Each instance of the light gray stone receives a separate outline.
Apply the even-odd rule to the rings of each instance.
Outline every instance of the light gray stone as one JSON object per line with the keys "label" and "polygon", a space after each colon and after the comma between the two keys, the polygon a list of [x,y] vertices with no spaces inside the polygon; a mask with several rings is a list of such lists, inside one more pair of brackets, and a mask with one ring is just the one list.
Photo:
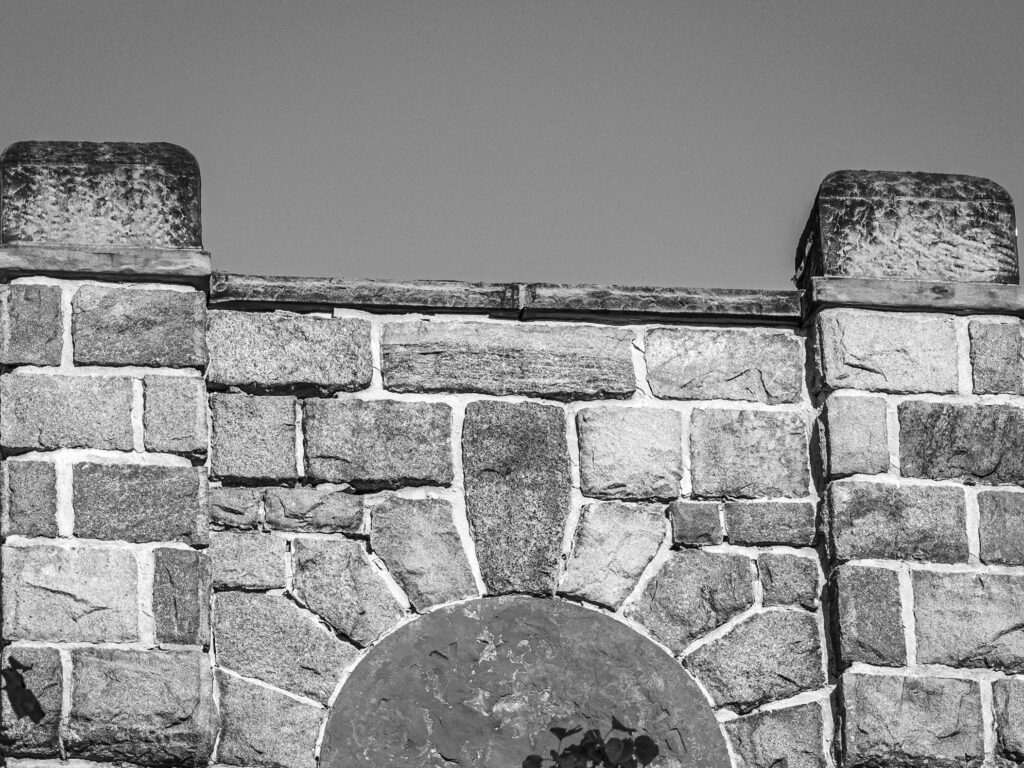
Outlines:
{"label": "light gray stone", "polygon": [[803,501],[754,501],[750,502],[725,502],[724,507],[727,538],[730,544],[747,545],[773,545],[810,546],[814,544],[817,534],[817,515],[814,503]]}
{"label": "light gray stone", "polygon": [[209,487],[209,504],[210,522],[213,529],[218,530],[226,529],[253,530],[258,529],[262,515],[261,506],[264,493],[263,489],[249,488],[219,487]]}
{"label": "light gray stone", "polygon": [[212,587],[212,569],[208,553],[176,548],[156,548],[154,552],[154,576],[152,601],[156,638],[160,644],[182,644],[208,646],[210,641],[210,598]]}
{"label": "light gray stone", "polygon": [[673,499],[679,496],[679,483],[682,473],[681,415],[676,411],[652,408],[620,408],[599,406],[583,409],[577,413],[576,420],[579,438],[581,489],[585,496],[610,499]]}
{"label": "light gray stone", "polygon": [[0,364],[9,365],[28,364],[42,366],[55,366],[60,365],[63,345],[63,326],[61,302],[61,287],[53,285],[14,284],[0,286]]}
{"label": "light gray stone", "polygon": [[293,480],[298,477],[296,450],[297,439],[296,428],[296,398],[288,396],[254,396],[215,393],[209,396],[213,423],[211,476],[243,482]]}
{"label": "light gray stone", "polygon": [[887,439],[886,404],[883,397],[831,395],[826,402],[825,412],[828,470],[831,476],[883,473],[889,471],[890,459]]}
{"label": "light gray stone", "polygon": [[146,451],[172,453],[200,459],[206,455],[208,442],[207,393],[204,381],[197,377],[165,376],[147,376],[143,378],[144,388],[144,443]]}
{"label": "light gray stone", "polygon": [[363,532],[363,500],[361,496],[346,492],[341,487],[324,484],[315,488],[269,488],[265,489],[266,527],[277,530],[329,533],[347,533],[354,534]]}
{"label": "light gray stone", "polygon": [[1024,493],[999,490],[987,490],[978,493],[979,519],[980,558],[983,563],[993,565],[1024,566]]}
{"label": "light gray stone", "polygon": [[1024,762],[1024,678],[1011,678],[993,681],[993,706],[997,737],[997,754],[1015,763]]}
{"label": "light gray stone", "polygon": [[797,605],[808,610],[815,610],[819,603],[820,582],[820,568],[816,557],[776,552],[767,552],[759,555],[757,560],[759,575],[762,587],[763,601],[764,606],[790,606]]}
{"label": "light gray stone", "polygon": [[1022,394],[1024,387],[1022,360],[1021,322],[1015,318],[1007,322],[994,322],[982,319],[972,319],[969,324],[970,354],[973,382],[973,391],[977,394]]}
{"label": "light gray stone", "polygon": [[0,465],[0,536],[19,535],[33,537],[56,537],[58,533],[56,514],[56,477],[55,466],[52,462],[34,461],[3,461]]}
{"label": "light gray stone", "polygon": [[286,563],[287,549],[285,540],[273,535],[213,531],[210,536],[209,555],[212,563],[213,585],[217,587],[240,589],[275,589],[286,587]]}
{"label": "light gray stone", "polygon": [[878,666],[902,667],[907,663],[905,629],[902,618],[902,603],[898,575],[894,570],[845,563],[833,572],[835,601],[837,606],[838,643],[840,660],[844,666],[857,662],[861,662]]}
{"label": "light gray stone", "polygon": [[827,768],[823,744],[823,721],[821,704],[814,702],[794,707],[757,713],[725,722],[725,727],[738,759],[737,768]]}
{"label": "light gray stone", "polygon": [[5,682],[6,694],[2,697],[0,721],[0,754],[7,757],[59,758],[59,743],[58,736],[63,704],[63,681],[61,660],[57,648],[9,646],[2,653],[2,665],[6,676],[18,675],[26,693],[34,697],[37,709],[27,710],[28,701],[16,712],[10,701],[19,693],[12,689],[12,681]]}
{"label": "light gray stone", "polygon": [[684,501],[673,501],[667,508],[672,530],[672,542],[674,546],[698,546],[722,544],[724,534],[721,521],[722,506],[720,502]]}
{"label": "light gray stone", "polygon": [[574,545],[559,592],[569,596],[617,609],[633,590],[644,570],[653,558],[665,537],[665,518],[663,505],[653,504],[630,504],[618,502],[598,502],[584,506],[576,529]]}

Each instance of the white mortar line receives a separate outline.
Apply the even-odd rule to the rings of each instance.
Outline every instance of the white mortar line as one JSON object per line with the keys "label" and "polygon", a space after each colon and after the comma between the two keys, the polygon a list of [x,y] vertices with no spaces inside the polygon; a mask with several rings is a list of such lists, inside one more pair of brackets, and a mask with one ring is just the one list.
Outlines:
{"label": "white mortar line", "polygon": [[133,388],[132,393],[132,401],[130,417],[133,434],[133,447],[135,452],[141,453],[145,452],[144,431],[144,388],[143,383],[139,378],[132,381]]}
{"label": "white mortar line", "polygon": [[70,463],[130,464],[137,465],[191,467],[191,462],[186,458],[178,455],[159,453],[141,453],[95,449],[68,449],[64,448],[51,451],[35,451],[8,457],[4,461],[39,461],[55,463],[65,462]]}
{"label": "white mortar line", "polygon": [[969,317],[954,317],[956,334],[957,350],[958,391],[960,395],[970,395],[973,391],[973,372],[970,358]]}
{"label": "white mortar line", "polygon": [[137,599],[138,603],[138,625],[140,642],[153,647],[157,646],[155,620],[153,602],[153,593],[155,578],[155,556],[152,545],[135,551],[138,571]]}
{"label": "white mortar line", "polygon": [[486,595],[487,591],[482,575],[469,520],[465,496],[465,473],[463,460],[462,439],[465,416],[465,404],[458,403],[451,406],[452,423],[450,436],[453,474],[450,499],[452,507],[452,519],[472,574],[478,595]]}
{"label": "white mortar line", "polygon": [[830,686],[830,693],[820,701],[822,716],[822,748],[827,768],[832,768],[836,765],[834,757],[833,749],[835,741],[839,737],[836,730],[839,725],[835,720],[833,711],[831,698],[836,686]]}
{"label": "white mortar line", "polygon": [[966,532],[968,551],[968,562],[972,565],[980,565],[980,510],[978,498],[979,489],[975,487],[965,487],[965,506]]}
{"label": "white mortar line", "polygon": [[58,727],[58,747],[62,758],[67,758],[67,748],[66,744],[69,734],[69,727],[73,696],[73,664],[70,649],[66,647],[58,647],[58,652],[61,663],[62,687],[61,715]]}
{"label": "white mortar line", "polygon": [[993,688],[991,680],[979,680],[984,757],[984,762],[986,766],[994,765],[996,749],[996,730],[993,706]]}
{"label": "white mortar line", "polygon": [[951,667],[934,664],[915,664],[903,667],[882,667],[860,662],[854,662],[844,672],[870,676],[916,678],[937,678],[962,680],[978,682],[1006,679],[1007,675],[1001,671],[985,668],[971,668]]}
{"label": "white mortar line", "polygon": [[[671,546],[673,541],[672,536],[671,522],[666,514],[663,522],[664,528],[663,539],[654,556],[644,569],[632,590],[622,602],[615,614],[625,620],[625,611],[640,599],[649,582],[656,576],[672,556]],[[648,635],[645,631],[643,634]]]}
{"label": "white mortar line", "polygon": [[149,376],[157,375],[166,377],[189,378],[201,378],[201,373],[197,369],[131,366],[78,366],[66,368],[60,367],[50,367],[31,365],[22,365],[5,374],[14,376],[33,375],[90,377],[102,377],[107,378],[116,377],[140,379]]}
{"label": "white mortar line", "polygon": [[301,479],[305,476],[304,429],[304,417],[302,403],[301,399],[296,398],[294,406],[295,412],[295,445],[294,447],[297,477]]}
{"label": "white mortar line", "polygon": [[379,574],[396,600],[406,613],[413,610],[410,600],[405,592],[395,579],[381,558],[374,553],[370,551],[365,542],[362,548],[364,557],[379,573]]}
{"label": "white mortar line", "polygon": [[62,314],[62,339],[61,360],[59,368],[63,371],[74,367],[74,353],[72,327],[73,311],[72,299],[77,287],[65,284],[61,285],[60,305]]}
{"label": "white mortar line", "polygon": [[570,480],[569,495],[569,507],[562,534],[561,555],[556,582],[556,589],[560,588],[568,572],[569,561],[574,547],[576,534],[581,518],[583,506],[586,502],[581,491],[581,473],[580,464],[581,460],[576,415],[583,406],[575,407],[569,406],[564,411]]}
{"label": "white mortar line", "polygon": [[56,484],[55,502],[58,537],[65,538],[72,537],[74,533],[73,486],[73,471],[71,462],[61,456],[54,461]]}
{"label": "white mortar line", "polygon": [[318,701],[275,686],[262,680],[242,675],[235,671],[219,665],[218,669],[220,673],[243,681],[250,684],[285,696],[300,703],[315,707],[320,710],[326,710],[325,705]]}
{"label": "white mortar line", "polygon": [[650,386],[646,360],[646,340],[647,330],[644,326],[634,327],[634,339],[631,345],[631,354],[636,380],[636,389],[634,399],[646,400],[654,397]]}
{"label": "white mortar line", "polygon": [[[693,494],[692,473],[691,434],[691,424],[693,407],[681,413],[681,460],[682,472],[680,480],[680,494],[682,498],[688,498]],[[719,511],[723,534],[725,533],[725,524],[724,505],[720,504]]]}
{"label": "white mortar line", "polygon": [[899,477],[901,469],[899,442],[899,419],[897,407],[899,403],[893,398],[886,395],[885,400],[886,434],[887,446],[889,454],[889,464],[888,473],[893,476]]}
{"label": "white mortar line", "polygon": [[901,616],[905,638],[906,666],[914,666],[917,662],[916,621],[912,578],[909,567],[904,564],[900,566],[897,572],[898,585],[901,605]]}

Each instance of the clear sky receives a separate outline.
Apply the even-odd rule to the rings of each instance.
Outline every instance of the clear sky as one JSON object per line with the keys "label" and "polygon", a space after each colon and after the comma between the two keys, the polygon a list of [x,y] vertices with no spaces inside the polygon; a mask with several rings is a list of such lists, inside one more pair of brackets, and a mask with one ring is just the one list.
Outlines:
{"label": "clear sky", "polygon": [[861,168],[971,173],[995,179],[1024,206],[1024,1],[955,0],[748,2],[665,0],[433,0],[148,2],[0,0],[0,145],[24,139],[171,141],[195,153],[203,175],[204,240],[218,270],[255,273],[364,277],[542,281],[757,288],[789,286],[796,243],[820,180],[832,169]]}

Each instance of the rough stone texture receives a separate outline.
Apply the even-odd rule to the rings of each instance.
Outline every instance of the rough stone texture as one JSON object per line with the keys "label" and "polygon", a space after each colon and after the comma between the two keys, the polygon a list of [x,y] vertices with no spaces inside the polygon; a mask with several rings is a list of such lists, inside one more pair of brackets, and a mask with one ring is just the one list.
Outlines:
{"label": "rough stone texture", "polygon": [[721,399],[755,401],[773,404],[798,401],[801,395],[804,377],[804,342],[791,331],[770,329],[679,327],[649,330],[646,335],[645,356],[651,390],[656,397],[690,400]]}
{"label": "rough stone texture", "polygon": [[[10,682],[4,682],[8,691],[2,698],[2,713],[0,717],[0,754],[7,757],[32,757],[55,758],[59,756],[58,733],[62,710],[63,684],[61,663],[58,650],[54,648],[9,646],[3,650],[2,668],[20,674],[24,688],[34,696],[39,706],[39,712],[17,711],[11,705]],[[32,714],[36,716],[39,722],[34,722]]]}
{"label": "rough stone texture", "polygon": [[53,642],[131,642],[139,639],[137,595],[137,566],[134,554],[121,550],[43,546],[21,547],[4,546],[2,559],[3,607],[3,638],[8,641],[23,639]]}
{"label": "rough stone texture", "polygon": [[933,479],[956,479],[971,483],[990,484],[1008,483],[1024,484],[1024,454],[1019,450],[1024,441],[1024,409],[1008,405],[976,405],[912,401],[899,404],[901,473],[905,476]]}
{"label": "rough stone texture", "polygon": [[361,646],[370,644],[402,619],[405,614],[385,583],[382,576],[370,562],[365,552],[365,546],[362,542],[340,539],[312,539],[299,537],[292,542],[293,562],[293,591],[302,602],[345,636]]}
{"label": "rough stone texture", "polygon": [[887,482],[840,480],[831,483],[826,493],[825,518],[832,558],[842,561],[852,559],[874,558],[898,560],[903,559],[948,563],[967,562],[968,548],[966,525],[966,505],[963,488],[949,486],[903,485]]}
{"label": "rough stone texture", "polygon": [[94,279],[98,276],[105,278],[142,278],[149,282],[165,278],[169,281],[204,282],[211,273],[211,258],[209,253],[196,250],[171,250],[141,247],[95,250],[85,246],[41,246],[0,244],[0,273],[13,276],[20,275],[32,276],[46,274],[64,278],[72,276]]}
{"label": "rough stone texture", "polygon": [[444,765],[518,767],[529,754],[545,754],[557,744],[548,727],[598,728],[606,734],[611,714],[650,735],[660,750],[659,765],[729,768],[730,762],[722,734],[699,688],[668,655],[618,621],[569,602],[506,596],[445,607],[399,629],[376,646],[346,680],[326,725],[320,765],[326,768],[403,768]]}
{"label": "rough stone texture", "polygon": [[559,592],[566,595],[617,609],[633,590],[645,568],[653,558],[665,537],[664,506],[649,504],[628,504],[617,502],[599,502],[584,506],[576,529],[574,545]]}
{"label": "rough stone texture", "polygon": [[814,503],[803,501],[779,501],[759,502],[725,502],[724,509],[727,537],[730,543],[741,545],[773,545],[810,546],[814,544],[817,534],[817,515]]}
{"label": "rough stone texture", "polygon": [[141,765],[172,768],[205,766],[211,753],[217,729],[217,713],[213,698],[213,683],[208,657],[200,650],[164,652],[93,648],[72,648],[73,682],[71,707],[66,744],[70,756],[100,761],[124,761]]}
{"label": "rough stone texture", "polygon": [[997,680],[993,682],[993,706],[997,737],[997,754],[1016,763],[1024,762],[1024,680],[1019,678]]}
{"label": "rough stone texture", "polygon": [[672,542],[674,546],[700,546],[720,544],[723,540],[723,532],[721,520],[721,504],[717,502],[683,501],[675,501],[668,505],[668,515],[670,520],[672,533]]}
{"label": "rough stone texture", "polygon": [[837,605],[836,617],[839,657],[843,666],[858,662],[881,666],[901,667],[907,662],[905,630],[902,618],[902,602],[897,571],[845,563],[833,572],[834,599]]}
{"label": "rough stone texture", "polygon": [[752,562],[744,556],[705,552],[698,550],[672,551],[668,560],[647,584],[637,599],[627,606],[625,613],[645,627],[656,638],[676,653],[682,652],[690,643],[721,625],[754,602]]}
{"label": "rough stone texture", "polygon": [[173,548],[159,548],[153,551],[155,564],[152,602],[156,636],[158,643],[185,644],[207,646],[210,641],[210,622],[209,607],[212,584],[212,572],[210,559],[206,553]]}
{"label": "rough stone texture", "polygon": [[927,766],[931,768],[977,768],[983,759],[982,715],[979,685],[975,681],[936,678],[868,675],[846,672],[841,679],[841,697],[846,715],[843,722],[843,734],[845,741],[845,766],[870,768],[878,766]]}
{"label": "rough stone texture", "polygon": [[0,536],[19,535],[33,537],[56,537],[58,532],[56,516],[56,477],[55,466],[52,462],[34,461],[3,461],[0,465]]}
{"label": "rough stone texture", "polygon": [[996,490],[987,490],[978,494],[979,518],[980,558],[985,564],[1019,566],[1024,565],[1024,493]]}
{"label": "rough stone texture", "polygon": [[934,663],[957,667],[982,667],[1002,670],[1012,674],[1024,673],[1024,629],[1020,620],[1024,612],[1024,577],[1014,575],[915,571],[912,575],[913,581],[918,663]]}
{"label": "rough stone texture", "polygon": [[246,488],[213,487],[209,489],[209,503],[210,525],[216,530],[226,529],[255,530],[259,526],[261,514],[261,504],[264,493],[262,489]]}
{"label": "rough stone texture", "polygon": [[74,362],[79,365],[130,365],[180,368],[205,366],[207,359],[205,336],[206,299],[204,292],[137,288],[120,285],[99,285],[85,284],[75,294],[73,300],[72,330],[74,341]]}
{"label": "rough stone texture", "polygon": [[170,376],[145,376],[144,381],[144,446],[147,451],[172,453],[201,459],[206,454],[208,441],[207,398],[205,383],[201,378]]}
{"label": "rough stone texture", "polygon": [[974,392],[980,394],[1022,394],[1024,390],[1024,380],[1022,362],[1024,355],[1022,351],[1021,324],[1017,318],[1009,322],[993,322],[980,319],[972,319],[969,324],[970,352]]}
{"label": "rough stone texture", "polygon": [[286,541],[276,535],[220,532],[211,532],[209,552],[211,561],[214,587],[241,589],[273,589],[286,587]]}
{"label": "rough stone texture", "polygon": [[298,478],[296,452],[296,398],[288,396],[269,396],[259,397],[213,393],[210,397],[213,426],[211,476],[244,482],[290,480]]}
{"label": "rough stone texture", "polygon": [[579,437],[581,488],[584,495],[599,498],[630,499],[672,499],[679,496],[679,481],[682,475],[681,416],[677,411],[651,408],[592,407],[578,411],[576,421]]}
{"label": "rough stone texture", "polygon": [[344,668],[356,659],[357,649],[340,640],[309,613],[284,596],[239,592],[226,592],[217,594],[215,627],[218,666],[225,667],[246,677],[255,678],[280,688],[326,703],[333,691]]}
{"label": "rough stone texture", "polygon": [[462,441],[467,512],[484,583],[490,593],[525,592],[550,595],[555,589],[564,529],[569,510],[570,477],[564,413],[559,407],[530,403],[512,403],[481,401],[470,403],[466,409]]}
{"label": "rough stone texture", "polygon": [[415,609],[421,611],[437,604],[478,594],[476,584],[460,538],[454,524],[452,506],[448,501],[437,499],[408,499],[392,496],[373,507],[371,513],[371,547],[387,566],[391,574],[406,593]]}
{"label": "rough stone texture", "polygon": [[477,392],[496,395],[525,395],[564,400],[630,397],[636,389],[636,383],[631,353],[633,330],[582,325],[543,326],[507,323],[415,321],[385,324],[381,346],[383,382],[386,388],[397,392]]}
{"label": "rough stone texture", "polygon": [[131,419],[132,396],[132,380],[126,377],[107,377],[25,374],[15,373],[0,375],[0,443],[6,451],[13,452],[67,448],[90,448],[129,451],[133,449],[133,436]]}
{"label": "rough stone texture", "polygon": [[821,310],[815,324],[815,361],[819,384],[828,389],[846,388],[899,393],[957,393],[958,387],[957,342],[953,317],[943,315],[839,308]]}
{"label": "rough stone texture", "polygon": [[890,463],[889,449],[887,441],[886,404],[882,397],[832,395],[828,398],[825,408],[826,437],[828,472],[832,477],[856,474],[875,474],[888,472]]}
{"label": "rough stone texture", "polygon": [[340,487],[325,484],[314,488],[267,488],[265,492],[266,524],[269,529],[324,533],[363,533],[363,500],[361,496],[346,492]]}
{"label": "rough stone texture", "polygon": [[826,684],[822,661],[822,651],[817,622],[815,615],[799,610],[775,610],[751,616],[720,638],[700,647],[683,661],[710,694],[717,706],[729,707],[742,714],[768,702],[788,698],[803,691],[816,689]]}
{"label": "rough stone texture", "polygon": [[742,717],[727,722],[724,726],[738,758],[737,768],[827,768],[823,745],[823,721],[821,703],[810,703],[790,708],[763,712]]}
{"label": "rough stone texture", "polygon": [[63,344],[63,328],[60,287],[49,285],[15,284],[0,286],[0,364],[9,365],[29,364],[43,366],[55,366],[60,364]]}
{"label": "rough stone texture", "polygon": [[808,495],[810,484],[805,417],[798,412],[715,409],[694,409],[691,421],[691,444],[693,493],[700,496],[760,497],[800,497]]}
{"label": "rough stone texture", "polygon": [[451,446],[452,414],[447,404],[380,400],[371,401],[308,399],[303,402],[306,468],[311,478],[333,482],[345,482],[361,490],[378,490],[420,485],[449,485],[453,478]]}
{"label": "rough stone texture", "polygon": [[820,569],[817,559],[813,557],[780,553],[764,553],[758,556],[758,569],[763,592],[763,604],[767,606],[788,605],[797,605],[812,611],[818,606],[820,587],[819,583]]}
{"label": "rough stone texture", "polygon": [[80,463],[73,466],[74,533],[80,538],[121,540],[135,542],[164,541],[180,541],[196,546],[205,546],[208,542],[208,515],[206,503],[206,469],[202,467]]}

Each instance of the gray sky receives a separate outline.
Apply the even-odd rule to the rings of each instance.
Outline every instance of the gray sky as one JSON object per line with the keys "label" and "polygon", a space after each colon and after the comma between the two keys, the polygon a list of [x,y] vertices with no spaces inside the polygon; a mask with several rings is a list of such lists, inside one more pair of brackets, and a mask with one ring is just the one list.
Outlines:
{"label": "gray sky", "polygon": [[0,0],[0,145],[23,139],[171,141],[195,153],[203,174],[204,241],[219,270],[272,274],[741,287],[788,287],[795,245],[819,182],[831,169],[858,168],[959,172],[991,177],[1024,202],[1024,1],[769,2],[438,0],[144,2]]}

